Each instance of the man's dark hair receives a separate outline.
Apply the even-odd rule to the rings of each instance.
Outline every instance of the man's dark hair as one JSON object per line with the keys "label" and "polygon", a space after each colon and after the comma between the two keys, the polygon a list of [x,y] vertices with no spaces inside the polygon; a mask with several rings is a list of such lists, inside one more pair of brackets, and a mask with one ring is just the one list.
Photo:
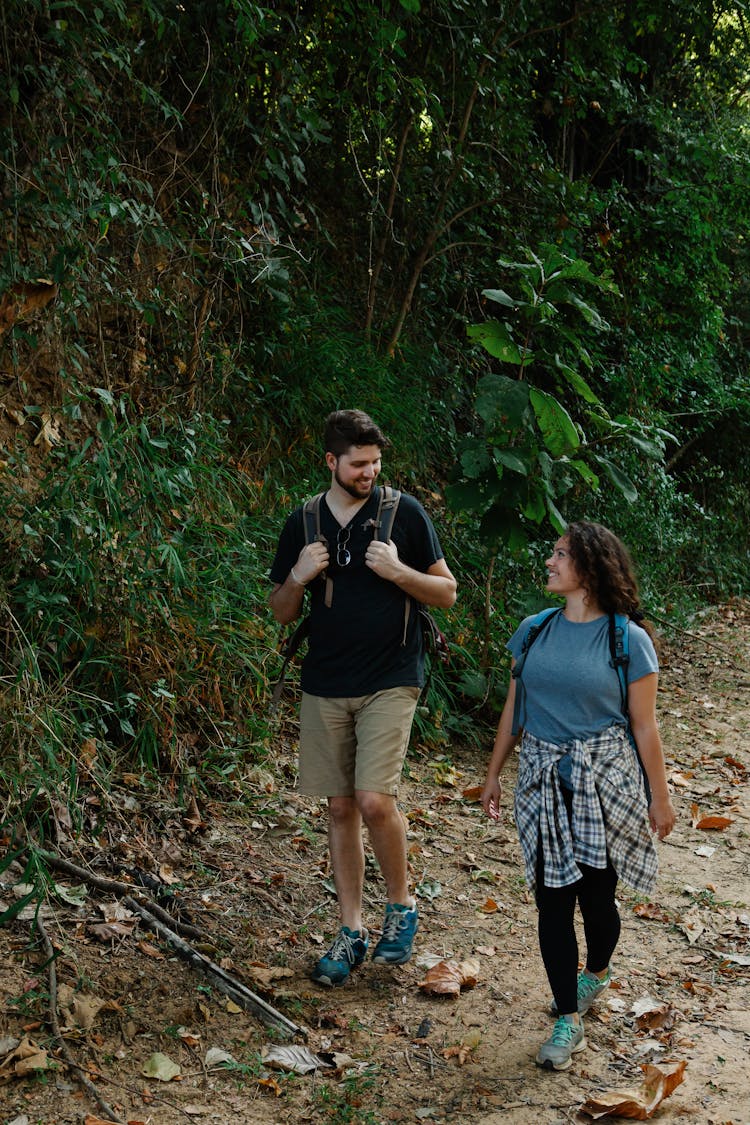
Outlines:
{"label": "man's dark hair", "polygon": [[358,410],[340,410],[330,414],[326,420],[324,435],[325,451],[333,453],[337,457],[343,456],[352,446],[377,445],[381,450],[391,444],[380,429],[367,414]]}

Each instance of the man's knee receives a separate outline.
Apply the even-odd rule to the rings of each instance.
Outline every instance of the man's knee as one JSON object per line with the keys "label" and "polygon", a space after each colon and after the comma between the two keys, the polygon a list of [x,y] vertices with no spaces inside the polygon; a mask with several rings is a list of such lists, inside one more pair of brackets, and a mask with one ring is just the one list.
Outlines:
{"label": "man's knee", "polygon": [[362,790],[358,790],[356,794],[356,800],[363,819],[368,827],[377,827],[390,821],[398,814],[395,797],[377,792]]}
{"label": "man's knee", "polygon": [[360,819],[360,812],[355,797],[338,796],[328,798],[328,806],[329,820],[337,826],[343,826]]}

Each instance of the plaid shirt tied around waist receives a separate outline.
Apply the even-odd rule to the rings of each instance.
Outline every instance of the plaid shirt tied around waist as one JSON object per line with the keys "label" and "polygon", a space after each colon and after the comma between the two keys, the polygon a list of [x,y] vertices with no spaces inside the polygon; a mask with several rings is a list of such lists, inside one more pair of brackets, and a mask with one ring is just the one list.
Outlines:
{"label": "plaid shirt tied around waist", "polygon": [[[546,742],[525,731],[522,739],[514,806],[516,822],[524,856],[528,886],[536,888],[537,850],[540,839],[544,860],[544,884],[549,887],[563,887],[581,879],[580,863],[604,870],[609,857],[619,878],[640,892],[648,893],[653,887],[659,868],[650,827],[643,780],[636,753],[623,726],[613,726],[590,738],[558,744]],[[572,759],[572,818],[567,817],[557,766],[559,759],[568,752]]]}

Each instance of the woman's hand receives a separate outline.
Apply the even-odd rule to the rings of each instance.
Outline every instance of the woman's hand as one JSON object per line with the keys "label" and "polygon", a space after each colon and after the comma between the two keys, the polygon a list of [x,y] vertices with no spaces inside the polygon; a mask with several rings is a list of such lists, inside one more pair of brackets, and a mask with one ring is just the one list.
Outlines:
{"label": "woman's hand", "polygon": [[649,820],[653,832],[662,840],[668,836],[674,827],[676,816],[671,799],[668,795],[667,797],[653,798],[649,807]]}
{"label": "woman's hand", "polygon": [[500,807],[501,787],[500,782],[498,777],[492,778],[488,777],[482,792],[481,799],[481,803],[486,814],[493,820],[498,820],[500,815]]}

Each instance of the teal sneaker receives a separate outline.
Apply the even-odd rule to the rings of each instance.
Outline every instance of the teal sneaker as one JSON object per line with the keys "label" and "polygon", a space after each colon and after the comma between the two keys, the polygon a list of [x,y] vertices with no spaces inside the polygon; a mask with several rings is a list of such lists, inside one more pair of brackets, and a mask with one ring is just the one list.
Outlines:
{"label": "teal sneaker", "polygon": [[403,964],[411,959],[413,942],[418,928],[418,912],[416,906],[410,908],[404,905],[388,903],[386,909],[385,918],[381,937],[376,946],[372,958],[375,963],[386,964]]}
{"label": "teal sneaker", "polygon": [[543,1043],[538,1052],[535,1061],[537,1065],[545,1069],[559,1071],[566,1070],[571,1066],[572,1055],[586,1049],[586,1044],[583,1023],[572,1022],[572,1017],[560,1016],[556,1022],[551,1037]]}
{"label": "teal sneaker", "polygon": [[[600,978],[584,969],[579,973],[577,981],[577,1010],[580,1015],[584,1015],[589,1009],[595,1000],[609,987],[611,980],[611,971],[609,967],[604,978]],[[558,1015],[558,1010],[554,998],[550,1005],[550,1011],[552,1015]]]}
{"label": "teal sneaker", "polygon": [[357,968],[364,961],[368,947],[368,930],[356,931],[342,926],[327,953],[316,963],[311,972],[311,979],[317,983],[329,986],[343,984],[347,979],[352,969]]}

